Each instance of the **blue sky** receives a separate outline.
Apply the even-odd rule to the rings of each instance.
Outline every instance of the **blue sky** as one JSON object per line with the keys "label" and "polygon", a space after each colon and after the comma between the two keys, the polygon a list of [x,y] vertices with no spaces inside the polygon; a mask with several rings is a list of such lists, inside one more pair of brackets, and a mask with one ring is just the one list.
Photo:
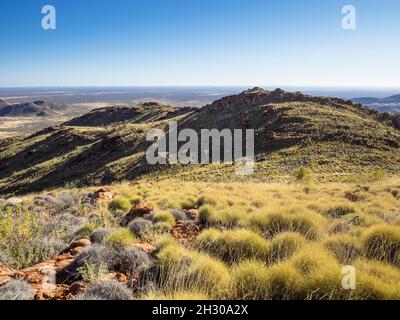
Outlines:
{"label": "blue sky", "polygon": [[[282,0],[276,1],[260,0],[30,0],[0,0],[0,86],[141,86],[180,85],[249,86],[256,85],[358,87],[400,87],[400,1],[396,0]],[[41,7],[47,4],[53,4],[57,10],[57,30],[45,31],[41,28]],[[347,4],[353,4],[357,10],[357,29],[344,31],[341,27],[341,8]]]}

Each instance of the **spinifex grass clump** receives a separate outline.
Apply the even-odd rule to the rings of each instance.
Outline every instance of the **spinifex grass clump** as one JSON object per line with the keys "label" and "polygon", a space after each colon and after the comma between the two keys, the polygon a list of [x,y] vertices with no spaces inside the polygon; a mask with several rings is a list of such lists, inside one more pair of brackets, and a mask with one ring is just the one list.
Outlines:
{"label": "spinifex grass clump", "polygon": [[172,292],[168,294],[165,294],[156,290],[152,291],[151,291],[144,295],[139,298],[141,300],[152,300],[150,301],[159,300],[175,300],[179,301],[190,300],[205,301],[211,299],[204,293],[198,292],[194,292],[190,290],[186,291]]}
{"label": "spinifex grass clump", "polygon": [[317,239],[320,232],[322,232],[326,224],[326,220],[320,215],[314,212],[306,210],[301,210],[297,213],[289,213],[285,212],[271,213],[266,213],[262,212],[254,214],[250,217],[248,223],[250,227],[260,230],[266,237],[272,237],[281,232],[298,232],[308,239],[313,240]]}
{"label": "spinifex grass clump", "polygon": [[363,247],[365,254],[367,257],[391,263],[400,266],[400,228],[398,227],[387,225],[381,225],[372,227],[368,230],[364,236],[363,241]]}
{"label": "spinifex grass clump", "polygon": [[290,232],[285,232],[277,235],[270,243],[268,247],[267,259],[269,263],[274,263],[283,261],[290,257],[304,246],[306,242],[304,238],[301,234]]}
{"label": "spinifex grass clump", "polygon": [[257,258],[266,258],[268,253],[268,242],[258,234],[246,229],[228,230],[221,231],[214,229],[210,229],[202,232],[199,236],[196,242],[196,247],[201,250],[209,253],[227,262],[231,263],[240,261],[244,259]]}
{"label": "spinifex grass clump", "polygon": [[357,271],[356,288],[353,292],[352,299],[385,300],[400,300],[400,285],[399,287],[400,272],[399,268],[385,263],[374,260],[368,260],[360,259],[355,262],[354,266]]}
{"label": "spinifex grass clump", "polygon": [[268,298],[268,269],[264,263],[260,261],[252,260],[254,261],[245,261],[237,265],[234,270],[235,290],[235,299],[246,300],[264,300]]}
{"label": "spinifex grass clump", "polygon": [[131,203],[129,199],[121,195],[117,196],[111,201],[109,205],[109,209],[116,212],[120,212],[124,213],[128,212],[131,208],[132,207]]}
{"label": "spinifex grass clump", "polygon": [[342,267],[339,263],[329,252],[319,245],[313,244],[314,245],[309,245],[297,253],[290,259],[287,262],[299,272],[301,281],[296,287],[296,294],[299,299],[311,299],[315,300],[328,299],[349,299],[350,290],[343,290],[342,283],[343,276],[342,271]]}
{"label": "spinifex grass clump", "polygon": [[155,213],[154,218],[154,222],[157,223],[163,222],[167,223],[171,225],[174,225],[175,223],[175,219],[172,213],[164,211],[159,212]]}
{"label": "spinifex grass clump", "polygon": [[137,240],[133,234],[131,233],[129,229],[125,228],[121,228],[109,234],[106,238],[105,243],[112,248],[116,249],[117,250],[122,250],[129,247],[133,245]]}
{"label": "spinifex grass clump", "polygon": [[173,293],[190,290],[194,292],[200,292],[206,294],[212,298],[227,298],[231,293],[231,276],[228,268],[222,262],[203,253],[186,249],[177,243],[166,242],[159,251],[156,256],[156,261],[159,271],[159,286],[162,293],[168,295]]}
{"label": "spinifex grass clump", "polygon": [[358,257],[362,255],[362,251],[361,246],[359,240],[355,238],[348,235],[337,235],[331,237],[324,242],[325,247],[334,254],[334,255],[341,263],[345,265],[353,263]]}

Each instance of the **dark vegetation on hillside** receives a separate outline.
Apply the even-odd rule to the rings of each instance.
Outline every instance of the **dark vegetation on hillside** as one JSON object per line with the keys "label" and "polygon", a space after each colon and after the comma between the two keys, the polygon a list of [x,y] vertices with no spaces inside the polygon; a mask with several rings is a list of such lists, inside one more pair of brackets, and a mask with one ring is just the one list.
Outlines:
{"label": "dark vegetation on hillside", "polygon": [[103,184],[150,175],[157,178],[179,177],[185,180],[203,180],[212,181],[241,179],[235,175],[233,166],[148,166],[145,157],[145,152],[150,143],[145,141],[146,133],[152,128],[165,129],[171,120],[177,120],[181,128],[207,129],[255,129],[255,147],[257,163],[255,174],[245,179],[265,181],[284,178],[302,166],[309,166],[320,180],[332,179],[336,176],[357,175],[374,170],[383,170],[390,174],[400,170],[400,155],[398,150],[400,146],[399,117],[375,111],[352,102],[334,98],[306,96],[300,93],[289,93],[279,89],[272,91],[255,88],[239,94],[223,98],[201,109],[187,108],[181,109],[156,103],[146,103],[131,107],[113,107],[97,109],[57,127],[46,129],[30,136],[0,141],[0,194],[25,193],[69,184],[79,186]]}
{"label": "dark vegetation on hillside", "polygon": [[8,103],[0,99],[0,117],[30,116],[36,116],[40,117],[53,116],[57,115],[65,111],[66,106],[56,104],[40,100],[32,102],[12,104],[8,104]]}

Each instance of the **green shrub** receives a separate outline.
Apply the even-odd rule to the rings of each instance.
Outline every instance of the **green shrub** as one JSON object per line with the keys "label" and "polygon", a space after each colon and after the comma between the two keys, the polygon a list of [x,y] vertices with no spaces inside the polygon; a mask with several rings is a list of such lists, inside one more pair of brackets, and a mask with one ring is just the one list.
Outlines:
{"label": "green shrub", "polygon": [[366,233],[363,238],[363,246],[364,252],[367,257],[382,261],[388,262],[393,264],[400,265],[400,228],[398,227],[387,225],[381,225],[372,227],[366,231]]}
{"label": "green shrub", "polygon": [[154,222],[157,223],[162,223],[160,222],[171,224],[169,225],[173,225],[176,223],[175,220],[175,219],[172,213],[164,211],[165,212],[159,212],[154,215]]}
{"label": "green shrub", "polygon": [[243,260],[243,259],[258,258],[264,258],[267,256],[268,244],[266,240],[259,235],[249,230],[242,229],[221,231],[214,229],[209,229],[202,232],[198,237],[196,241],[196,247],[201,250],[209,253],[212,255],[231,263]]}
{"label": "green shrub", "polygon": [[44,229],[44,222],[39,214],[16,206],[12,211],[10,208],[1,213],[0,222],[0,249],[7,258],[9,267],[17,269],[22,269],[36,264],[53,257],[58,254],[59,242],[48,239]]}
{"label": "green shrub", "polygon": [[109,204],[109,208],[110,210],[118,212],[119,211],[124,212],[128,212],[131,208],[131,203],[128,198],[124,197],[125,196],[117,195]]}
{"label": "green shrub", "polygon": [[137,240],[130,231],[129,229],[125,228],[121,228],[109,234],[106,239],[105,244],[117,250],[120,250],[128,247],[133,245]]}
{"label": "green shrub", "polygon": [[105,277],[108,273],[108,267],[106,263],[94,264],[84,263],[84,266],[77,268],[77,272],[79,276],[84,282],[88,283],[92,283],[97,282],[105,278]]}

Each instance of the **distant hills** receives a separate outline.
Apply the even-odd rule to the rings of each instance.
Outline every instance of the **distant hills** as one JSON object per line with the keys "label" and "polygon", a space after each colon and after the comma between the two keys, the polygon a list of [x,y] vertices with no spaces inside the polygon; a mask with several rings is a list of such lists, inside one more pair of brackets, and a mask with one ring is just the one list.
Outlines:
{"label": "distant hills", "polygon": [[10,117],[27,116],[25,117],[33,116],[42,117],[55,116],[65,111],[66,106],[40,100],[32,102],[22,103],[10,104],[3,100],[0,100],[0,117]]}
{"label": "distant hills", "polygon": [[369,106],[372,108],[381,112],[386,112],[400,114],[400,94],[398,95],[394,95],[383,99],[371,97],[364,97],[351,99],[353,103],[358,103]]}
{"label": "distant hills", "polygon": [[10,105],[4,100],[0,99],[0,108],[2,107],[6,107],[4,106]]}

